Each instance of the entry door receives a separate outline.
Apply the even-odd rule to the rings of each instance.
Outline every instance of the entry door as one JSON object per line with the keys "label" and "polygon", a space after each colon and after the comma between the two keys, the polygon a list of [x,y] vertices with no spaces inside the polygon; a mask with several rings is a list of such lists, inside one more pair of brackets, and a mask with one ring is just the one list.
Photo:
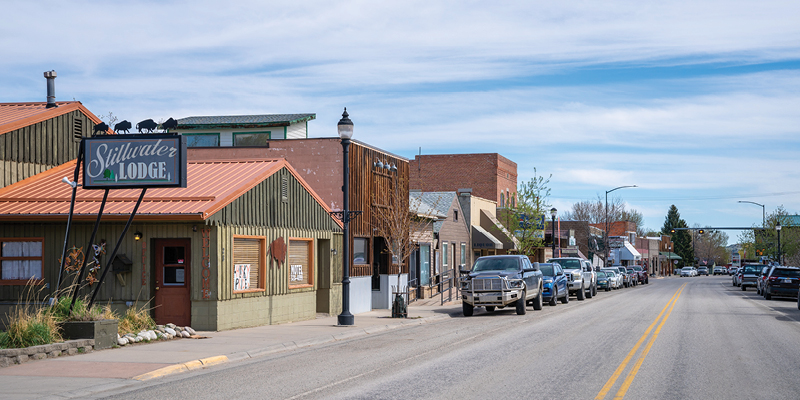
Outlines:
{"label": "entry door", "polygon": [[173,323],[179,326],[191,325],[190,270],[190,262],[191,258],[190,239],[156,239],[155,244],[156,255],[155,266],[155,320],[157,324]]}

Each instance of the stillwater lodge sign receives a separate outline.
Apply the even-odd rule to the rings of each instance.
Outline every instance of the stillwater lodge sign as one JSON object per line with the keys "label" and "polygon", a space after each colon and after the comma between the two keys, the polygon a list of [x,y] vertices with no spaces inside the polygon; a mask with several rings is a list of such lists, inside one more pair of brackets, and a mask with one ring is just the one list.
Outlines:
{"label": "stillwater lodge sign", "polygon": [[186,187],[186,139],[179,135],[111,135],[84,139],[83,189],[155,188],[160,187]]}

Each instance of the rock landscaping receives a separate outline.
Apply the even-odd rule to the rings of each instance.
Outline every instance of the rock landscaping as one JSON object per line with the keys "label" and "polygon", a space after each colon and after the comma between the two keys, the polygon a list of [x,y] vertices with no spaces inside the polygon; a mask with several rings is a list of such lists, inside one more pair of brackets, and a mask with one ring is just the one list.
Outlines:
{"label": "rock landscaping", "polygon": [[80,339],[76,340],[69,340],[65,342],[35,346],[24,348],[4,349],[0,349],[0,367],[4,367],[16,364],[21,364],[31,360],[38,360],[46,358],[53,358],[81,353],[87,353],[93,350],[95,342],[93,339]]}
{"label": "rock landscaping", "polygon": [[138,334],[129,333],[122,336],[117,335],[117,343],[119,346],[123,346],[134,343],[147,342],[158,340],[167,340],[179,338],[189,338],[197,335],[195,330],[190,327],[179,327],[171,323],[164,325],[157,325],[155,329],[151,330],[144,330],[137,333]]}

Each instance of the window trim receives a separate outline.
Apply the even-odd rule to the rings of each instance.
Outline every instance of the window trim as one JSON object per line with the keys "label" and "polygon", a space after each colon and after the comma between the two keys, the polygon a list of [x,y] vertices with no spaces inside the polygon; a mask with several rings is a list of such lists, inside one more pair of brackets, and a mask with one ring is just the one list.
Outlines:
{"label": "window trim", "polygon": [[209,133],[181,133],[182,136],[209,136],[216,135],[218,144],[216,145],[218,146],[188,146],[188,144],[187,143],[187,147],[194,148],[215,148],[222,147],[221,144],[221,133],[207,132]]}
{"label": "window trim", "polygon": [[41,279],[35,280],[8,279],[6,280],[0,279],[0,286],[19,285],[27,286],[30,281],[32,285],[44,285],[44,272],[45,264],[44,260],[45,256],[45,244],[44,237],[10,237],[8,238],[0,238],[0,243],[5,242],[32,242],[36,241],[41,242],[42,250],[42,255],[39,257],[4,257],[0,256],[0,263],[4,260],[15,261],[20,260],[25,261],[32,260],[30,261],[40,260],[41,264]]}
{"label": "window trim", "polygon": [[[236,234],[232,235],[233,243],[234,245],[236,239],[259,239],[259,281],[257,284],[258,287],[254,289],[253,288],[245,290],[233,290],[233,280],[231,280],[231,289],[233,294],[264,292],[266,291],[266,236],[244,235],[239,235]],[[235,246],[231,246],[231,267],[229,276],[233,277],[233,270],[235,262]]]}
{"label": "window trim", "polygon": [[315,267],[314,238],[309,238],[289,237],[287,243],[287,268],[288,273],[290,270],[289,259],[290,261],[291,243],[293,241],[303,241],[307,242],[308,250],[308,263],[309,283],[305,284],[291,285],[291,274],[287,273],[286,277],[288,282],[288,289],[292,290],[295,289],[314,288],[315,284]]}
{"label": "window trim", "polygon": [[239,135],[263,134],[267,134],[267,140],[271,140],[272,136],[271,131],[255,131],[251,132],[232,132],[232,147],[259,147],[261,146],[245,145],[241,145],[237,146],[236,141],[236,136]]}

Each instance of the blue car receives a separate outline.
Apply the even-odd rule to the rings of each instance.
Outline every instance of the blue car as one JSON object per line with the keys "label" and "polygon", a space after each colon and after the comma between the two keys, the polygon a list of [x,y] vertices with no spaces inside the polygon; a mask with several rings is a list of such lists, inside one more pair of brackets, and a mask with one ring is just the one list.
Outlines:
{"label": "blue car", "polygon": [[554,262],[552,263],[539,263],[539,269],[542,273],[543,287],[543,301],[548,303],[551,306],[556,306],[559,298],[563,304],[568,303],[569,299],[568,280],[560,264]]}

